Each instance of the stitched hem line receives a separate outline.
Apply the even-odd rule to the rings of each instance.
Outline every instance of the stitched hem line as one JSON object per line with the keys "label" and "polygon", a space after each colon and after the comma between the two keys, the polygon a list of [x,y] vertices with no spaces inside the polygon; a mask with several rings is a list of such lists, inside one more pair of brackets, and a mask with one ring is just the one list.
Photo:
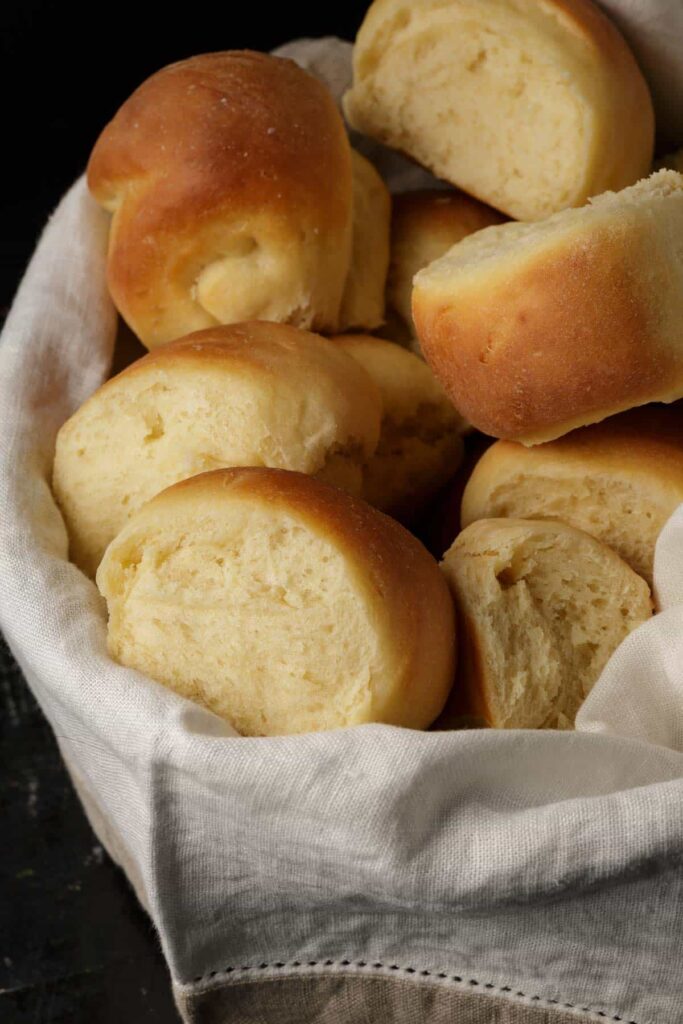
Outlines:
{"label": "stitched hem line", "polygon": [[268,969],[280,970],[313,967],[340,967],[369,968],[369,973],[374,969],[382,969],[418,977],[429,977],[461,986],[479,988],[490,993],[499,993],[509,997],[521,998],[539,1005],[570,1009],[593,1014],[606,1020],[628,1024],[639,1024],[635,1020],[579,1004],[528,994],[506,985],[498,986],[490,982],[485,983],[475,979],[448,973],[379,962],[370,962],[362,960],[327,960],[290,961],[286,962],[280,961],[241,966],[230,966],[193,978],[193,983],[198,983],[224,975],[255,973]]}

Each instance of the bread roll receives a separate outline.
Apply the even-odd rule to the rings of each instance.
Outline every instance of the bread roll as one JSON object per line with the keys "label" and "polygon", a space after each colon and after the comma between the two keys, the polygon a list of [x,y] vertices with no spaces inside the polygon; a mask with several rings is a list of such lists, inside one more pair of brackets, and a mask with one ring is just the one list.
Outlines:
{"label": "bread roll", "polygon": [[382,178],[372,163],[353,149],[352,154],[353,180],[353,237],[351,265],[344,292],[340,314],[340,328],[344,330],[352,328],[375,329],[384,322],[385,306],[385,289],[389,259],[389,243],[391,212],[391,196]]}
{"label": "bread roll", "polygon": [[393,198],[390,266],[387,287],[387,304],[400,318],[403,327],[414,340],[415,332],[412,318],[411,303],[414,275],[424,267],[445,254],[454,245],[468,235],[492,225],[501,223],[503,219],[500,214],[463,193],[433,189],[404,193]]}
{"label": "bread roll", "polygon": [[648,173],[652,161],[654,118],[649,90],[619,30],[588,0],[374,0],[355,40],[353,88],[345,96],[345,112],[353,127],[413,157],[437,175],[518,220],[538,220],[566,207],[582,205],[589,197],[609,189],[621,189]]}
{"label": "bread roll", "polygon": [[478,520],[463,531],[446,554],[442,565],[454,596],[458,615],[460,643],[459,713],[483,717],[489,725],[499,728],[571,728],[577,711],[614,650],[629,632],[651,616],[650,592],[645,582],[606,545],[564,523],[514,519]]}
{"label": "bread roll", "polygon": [[107,278],[114,303],[135,332],[149,348],[212,325],[255,319],[287,322],[306,328],[337,330],[343,291],[350,266],[352,219],[351,152],[341,117],[326,87],[290,61],[245,50],[202,55],[168,66],[144,82],[123,105],[97,141],[88,166],[88,184],[94,196],[112,215]]}
{"label": "bread roll", "polygon": [[221,470],[199,475],[165,490],[142,508],[109,546],[97,574],[97,585],[107,601],[109,614],[108,644],[112,657],[214,711],[245,735],[285,734],[378,722],[416,728],[428,726],[443,707],[453,678],[455,650],[453,605],[436,563],[416,539],[394,521],[336,489],[298,473],[252,468]]}
{"label": "bread roll", "polygon": [[651,587],[655,544],[666,521],[683,500],[683,411],[679,402],[670,407],[650,406],[612,417],[600,424],[580,429],[548,444],[527,448],[514,442],[499,441],[486,451],[473,471],[463,495],[461,520],[463,527],[478,519],[501,517],[542,518],[563,521],[589,533],[615,550]]}
{"label": "bread roll", "polygon": [[669,147],[683,142],[681,131],[683,124],[683,63],[680,56],[680,44],[683,37],[683,4],[676,0],[599,0],[600,6],[614,21],[631,47],[651,90],[654,107],[658,142]]}
{"label": "bread roll", "polygon": [[354,360],[332,342],[287,325],[256,323],[226,326],[200,331],[147,355],[102,386],[61,428],[57,440],[52,486],[70,535],[72,561],[93,576],[106,546],[143,503],[170,484],[209,469],[240,465],[271,466],[320,475],[339,486],[361,491],[362,465],[375,449],[379,434],[381,401],[375,385]]}
{"label": "bread roll", "polygon": [[414,354],[392,342],[367,335],[356,334],[337,337],[338,344],[359,362],[379,388],[382,404],[382,416],[379,441],[376,449],[364,468],[362,496],[371,504],[401,519],[412,520],[445,482],[456,473],[463,454],[463,421],[443,392],[428,366]]}
{"label": "bread roll", "polygon": [[509,224],[488,228],[459,242],[448,254],[418,273],[414,281],[413,314],[423,352],[457,409],[482,432],[531,444],[548,440],[621,411],[653,401],[669,402],[683,395],[683,191],[683,175],[664,170],[620,193],[602,195],[580,210],[568,210],[536,225]]}

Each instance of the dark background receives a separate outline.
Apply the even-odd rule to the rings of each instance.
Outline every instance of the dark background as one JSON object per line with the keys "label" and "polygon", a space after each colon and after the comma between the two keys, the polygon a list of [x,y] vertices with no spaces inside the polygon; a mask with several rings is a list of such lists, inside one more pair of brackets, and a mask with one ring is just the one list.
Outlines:
{"label": "dark background", "polygon": [[3,5],[0,70],[3,104],[3,139],[0,235],[1,285],[0,306],[6,311],[45,219],[65,190],[83,169],[99,132],[134,88],[154,71],[171,62],[198,53],[235,48],[271,49],[296,37],[335,34],[352,40],[369,2],[346,0],[335,4],[231,2],[170,5],[122,0],[114,6],[37,0],[16,0]]}
{"label": "dark background", "polygon": [[[89,827],[63,767],[49,728],[0,636],[0,822],[0,1021],[4,1024],[109,1024],[177,1021],[166,969],[151,923],[138,905],[123,875],[108,858]],[[63,192],[83,170],[98,133],[137,84],[164,64],[201,52],[244,47],[266,50],[297,37],[336,34],[352,40],[367,4],[347,2],[306,10],[309,4],[196,4],[177,7],[124,0],[114,7],[26,0],[3,6],[0,71],[3,105],[0,259],[0,320],[7,309],[41,229]]]}

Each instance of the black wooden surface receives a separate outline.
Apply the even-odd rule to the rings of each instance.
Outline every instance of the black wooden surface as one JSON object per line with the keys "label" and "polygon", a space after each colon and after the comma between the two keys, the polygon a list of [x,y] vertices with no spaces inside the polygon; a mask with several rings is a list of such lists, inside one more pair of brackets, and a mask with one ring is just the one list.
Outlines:
{"label": "black wooden surface", "polygon": [[179,1020],[172,1000],[169,979],[156,934],[121,871],[109,860],[88,824],[60,758],[54,738],[7,647],[0,636],[0,755],[2,763],[0,774],[0,1020],[4,1024],[133,1024],[144,1022],[174,1024]]}

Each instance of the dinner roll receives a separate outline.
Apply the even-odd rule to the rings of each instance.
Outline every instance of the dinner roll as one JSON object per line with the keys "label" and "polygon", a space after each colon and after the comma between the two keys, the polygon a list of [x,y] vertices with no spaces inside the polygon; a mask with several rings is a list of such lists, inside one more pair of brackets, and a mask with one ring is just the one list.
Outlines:
{"label": "dinner roll", "polygon": [[353,185],[353,237],[351,265],[342,300],[340,315],[340,328],[344,330],[352,328],[375,329],[384,322],[385,304],[385,289],[389,259],[389,243],[391,212],[391,196],[382,178],[372,163],[356,151],[352,149]]}
{"label": "dinner roll", "polygon": [[390,267],[387,285],[387,304],[399,317],[403,327],[413,339],[415,334],[412,318],[411,301],[414,275],[421,269],[442,256],[464,237],[488,226],[501,223],[503,219],[499,213],[461,192],[432,189],[404,193],[394,197],[392,214]]}
{"label": "dinner roll", "polygon": [[353,127],[411,156],[439,176],[518,220],[538,220],[568,206],[580,206],[593,194],[630,185],[648,172],[653,157],[654,115],[647,85],[623,37],[603,13],[586,0],[374,0],[355,40],[353,87],[345,96],[345,112]]}
{"label": "dinner roll", "polygon": [[413,296],[413,315],[423,352],[457,409],[482,432],[531,444],[548,440],[628,408],[654,401],[671,401],[683,395],[683,187],[683,174],[662,170],[624,192],[602,194],[581,210],[567,210],[537,225],[509,224],[488,228],[459,242],[447,255],[416,274]]}
{"label": "dinner roll", "polygon": [[608,547],[587,534],[563,523],[517,519],[479,520],[464,529],[447,553],[442,564],[456,602],[460,634],[459,712],[483,717],[490,726],[501,728],[572,728],[576,713],[614,650],[630,631],[651,616],[650,593],[646,583]]}
{"label": "dinner roll", "polygon": [[112,657],[212,710],[245,735],[288,734],[376,722],[416,728],[428,727],[442,709],[452,682],[455,656],[454,615],[449,592],[436,563],[418,541],[397,523],[347,494],[302,474],[258,468],[220,470],[193,477],[162,492],[137,512],[108,548],[97,574],[97,585],[107,601],[109,616],[108,643]]}
{"label": "dinner roll", "polygon": [[474,469],[463,495],[461,520],[463,527],[478,519],[501,517],[556,519],[586,531],[615,550],[651,586],[655,543],[666,521],[683,500],[683,413],[680,402],[671,407],[649,406],[613,417],[600,424],[578,430],[547,444],[528,448],[514,442],[499,441],[487,450]]}
{"label": "dinner roll", "polygon": [[351,259],[352,205],[351,151],[341,117],[326,87],[291,61],[248,51],[203,54],[168,66],[147,79],[124,104],[97,141],[88,166],[88,184],[94,196],[112,215],[107,278],[114,303],[148,348],[211,325],[256,319],[288,322],[306,328],[337,330],[341,301]]}
{"label": "dinner roll", "polygon": [[381,405],[377,388],[359,364],[331,341],[286,325],[256,322],[212,328],[193,334],[145,356],[105,384],[61,427],[57,440],[52,486],[70,535],[72,561],[92,576],[108,543],[143,503],[171,483],[215,467],[246,465],[285,468],[318,475],[349,490],[361,491],[362,466],[377,446]]}
{"label": "dinner roll", "polygon": [[401,519],[412,520],[447,480],[454,475],[462,459],[464,422],[447,398],[427,365],[415,355],[395,343],[367,335],[355,334],[337,337],[338,344],[359,362],[378,386],[381,395],[382,413],[379,444],[364,468],[362,496],[371,504]]}

